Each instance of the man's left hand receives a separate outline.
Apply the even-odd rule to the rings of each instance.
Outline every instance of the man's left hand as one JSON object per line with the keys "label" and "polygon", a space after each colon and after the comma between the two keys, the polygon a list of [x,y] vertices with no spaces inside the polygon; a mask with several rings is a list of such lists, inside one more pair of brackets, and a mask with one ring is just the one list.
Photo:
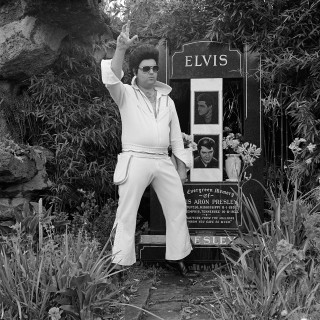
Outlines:
{"label": "man's left hand", "polygon": [[178,173],[182,183],[183,185],[186,181],[187,177],[187,172],[185,163],[178,158],[174,155],[176,161],[177,167],[176,169]]}
{"label": "man's left hand", "polygon": [[185,168],[177,168],[177,171],[181,180],[181,181],[183,185],[186,181],[187,177],[187,173]]}

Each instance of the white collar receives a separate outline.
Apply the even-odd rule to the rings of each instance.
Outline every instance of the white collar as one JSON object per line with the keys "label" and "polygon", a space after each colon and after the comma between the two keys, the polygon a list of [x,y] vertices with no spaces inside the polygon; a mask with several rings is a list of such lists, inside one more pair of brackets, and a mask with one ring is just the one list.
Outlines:
{"label": "white collar", "polygon": [[[159,81],[156,81],[154,88],[159,92],[164,95],[168,95],[172,90],[172,88],[168,85]],[[135,89],[140,90],[136,82],[136,77],[135,75],[132,79],[131,84]]]}

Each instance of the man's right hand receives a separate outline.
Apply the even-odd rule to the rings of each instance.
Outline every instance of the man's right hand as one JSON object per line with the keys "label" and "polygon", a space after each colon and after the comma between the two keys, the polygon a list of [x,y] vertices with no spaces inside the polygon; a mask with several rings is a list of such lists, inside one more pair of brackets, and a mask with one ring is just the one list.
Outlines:
{"label": "man's right hand", "polygon": [[129,48],[138,38],[137,34],[130,39],[130,20],[128,20],[127,24],[126,24],[122,27],[122,31],[118,37],[117,40],[117,49],[121,49],[125,50]]}

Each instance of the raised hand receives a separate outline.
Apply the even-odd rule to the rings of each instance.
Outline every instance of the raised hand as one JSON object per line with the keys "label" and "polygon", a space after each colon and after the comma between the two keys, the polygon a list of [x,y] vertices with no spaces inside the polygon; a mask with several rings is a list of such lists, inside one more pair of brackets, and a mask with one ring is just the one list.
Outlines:
{"label": "raised hand", "polygon": [[117,40],[117,48],[120,49],[125,49],[125,50],[131,46],[138,38],[138,36],[136,35],[131,38],[130,37],[130,25],[131,23],[129,19],[127,23],[128,24],[123,25],[122,30],[122,31],[118,37]]}

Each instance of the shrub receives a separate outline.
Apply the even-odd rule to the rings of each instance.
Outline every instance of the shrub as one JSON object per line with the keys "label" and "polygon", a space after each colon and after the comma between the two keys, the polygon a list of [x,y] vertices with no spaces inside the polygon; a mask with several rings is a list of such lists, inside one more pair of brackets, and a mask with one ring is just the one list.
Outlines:
{"label": "shrub", "polygon": [[93,56],[92,49],[75,43],[70,40],[65,42],[64,48],[58,60],[50,69],[43,73],[32,77],[29,83],[25,84],[24,91],[17,102],[20,107],[17,112],[22,113],[17,119],[16,127],[29,128],[19,134],[26,143],[43,146],[53,152],[54,156],[47,165],[49,177],[53,184],[48,200],[55,205],[55,211],[72,211],[82,200],[82,194],[77,191],[81,189],[94,191],[98,202],[103,204],[106,199],[113,196],[114,190],[112,179],[117,154],[120,148],[120,139],[121,133],[120,116],[118,110],[101,81],[100,69]]}
{"label": "shrub", "polygon": [[[23,212],[23,219],[13,227],[13,235],[3,236],[0,245],[0,292],[1,308],[0,313],[4,319],[8,320],[25,318],[43,320],[48,318],[48,312],[50,308],[52,319],[54,314],[59,315],[63,309],[63,316],[69,315],[74,319],[83,319],[88,320],[93,319],[95,315],[101,314],[114,300],[118,292],[111,282],[110,277],[112,271],[111,265],[111,254],[106,250],[108,242],[101,251],[97,241],[88,238],[81,232],[76,237],[66,231],[64,235],[56,235],[50,212],[43,209],[41,201],[39,206],[32,204],[33,210]],[[35,236],[37,240],[37,246],[34,241]],[[57,312],[56,307],[60,308]]]}
{"label": "shrub", "polygon": [[301,140],[296,140],[291,148],[294,153],[294,159],[288,168],[288,179],[290,183],[286,191],[280,186],[275,191],[268,191],[258,182],[260,186],[264,188],[269,206],[266,211],[269,215],[269,219],[265,222],[261,220],[258,212],[252,199],[239,192],[238,197],[244,217],[243,221],[246,225],[247,233],[240,233],[240,237],[231,245],[231,251],[224,252],[226,258],[229,262],[228,269],[229,276],[217,275],[222,290],[221,297],[217,297],[218,305],[223,319],[282,319],[299,320],[304,317],[310,320],[318,319],[319,310],[320,288],[319,280],[320,274],[319,251],[318,247],[320,236],[320,220],[318,210],[318,203],[320,192],[319,187],[304,195],[299,189],[300,185],[300,179],[296,172],[297,166],[295,161],[302,150],[300,146]]}

